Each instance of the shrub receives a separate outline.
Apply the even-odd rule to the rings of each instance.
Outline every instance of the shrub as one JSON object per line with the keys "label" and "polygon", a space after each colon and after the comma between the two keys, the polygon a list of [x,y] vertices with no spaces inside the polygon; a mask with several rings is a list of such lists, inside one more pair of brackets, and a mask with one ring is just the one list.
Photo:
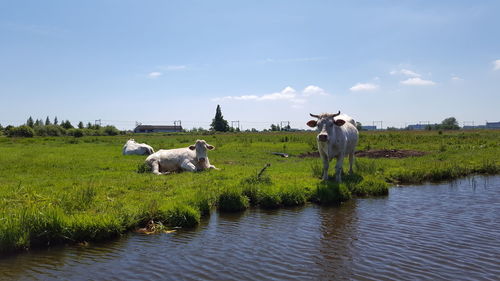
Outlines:
{"label": "shrub", "polygon": [[322,182],[318,184],[315,194],[313,194],[311,200],[320,204],[338,204],[351,198],[351,193],[347,187],[344,183],[339,183],[327,181],[328,182]]}
{"label": "shrub", "polygon": [[116,127],[112,126],[105,126],[104,129],[104,134],[110,136],[114,136],[119,134],[120,132]]}
{"label": "shrub", "polygon": [[231,212],[236,212],[246,210],[249,206],[249,198],[239,193],[237,190],[227,189],[220,194],[218,200],[218,208],[220,211]]}
{"label": "shrub", "polygon": [[12,127],[7,130],[6,129],[7,136],[12,137],[33,137],[35,134],[34,130],[31,127],[23,125],[23,126],[16,127]]}
{"label": "shrub", "polygon": [[84,135],[84,134],[83,130],[79,129],[69,129],[67,132],[68,135],[73,136],[76,138],[83,137]]}
{"label": "shrub", "polygon": [[360,183],[356,184],[351,187],[351,192],[359,196],[366,196],[370,195],[374,196],[383,195],[387,195],[388,193],[389,186],[385,181],[375,177],[365,177]]}
{"label": "shrub", "polygon": [[41,126],[35,127],[35,129],[36,135],[41,136],[61,136],[66,134],[66,130],[63,128],[59,126],[55,125],[49,125],[45,126]]}
{"label": "shrub", "polygon": [[168,225],[176,227],[176,226],[181,227],[192,227],[196,226],[199,222],[201,216],[199,211],[192,207],[187,205],[176,205],[170,209],[166,210],[166,216],[167,220],[166,221]]}
{"label": "shrub", "polygon": [[272,191],[273,190],[267,190],[262,192],[261,192],[259,196],[259,203],[260,207],[268,209],[274,209],[280,207],[281,203],[281,198],[280,193]]}
{"label": "shrub", "polygon": [[137,173],[146,173],[151,172],[151,168],[146,162],[142,162],[137,165]]}
{"label": "shrub", "polygon": [[298,206],[303,205],[305,204],[307,199],[306,197],[306,193],[304,189],[296,188],[292,188],[290,189],[285,189],[281,190],[279,194],[281,199],[281,203],[285,206]]}

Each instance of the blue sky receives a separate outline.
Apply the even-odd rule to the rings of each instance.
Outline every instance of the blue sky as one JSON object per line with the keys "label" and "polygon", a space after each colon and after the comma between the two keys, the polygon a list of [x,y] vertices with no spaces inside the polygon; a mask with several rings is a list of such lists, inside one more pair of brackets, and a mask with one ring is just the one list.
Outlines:
{"label": "blue sky", "polygon": [[400,126],[421,121],[439,122],[452,115],[461,122],[470,121],[483,125],[485,121],[500,121],[500,1],[375,1],[114,1],[8,1],[0,0],[0,125],[17,125],[26,121],[27,117],[68,119],[73,123],[102,119],[104,124],[113,124],[122,129],[134,128],[135,121],[151,124],[170,124],[180,119],[185,128],[208,127],[219,103],[226,120],[239,120],[243,128],[268,128],[271,123],[290,120],[293,127],[304,128],[310,113],[335,112],[339,110],[370,126],[373,121],[383,121],[383,126]]}

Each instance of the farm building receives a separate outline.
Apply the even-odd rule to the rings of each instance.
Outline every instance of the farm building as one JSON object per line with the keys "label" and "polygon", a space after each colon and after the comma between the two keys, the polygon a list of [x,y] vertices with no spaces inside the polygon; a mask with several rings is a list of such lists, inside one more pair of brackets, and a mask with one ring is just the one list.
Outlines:
{"label": "farm building", "polygon": [[182,126],[173,125],[141,125],[143,124],[139,125],[134,129],[134,133],[156,133],[160,132],[165,133],[178,132],[182,132],[183,129]]}
{"label": "farm building", "polygon": [[484,126],[488,129],[500,129],[500,122],[486,122],[486,126]]}
{"label": "farm building", "polygon": [[376,126],[366,125],[362,125],[361,128],[362,130],[371,131],[377,130],[377,127]]}
{"label": "farm building", "polygon": [[425,130],[429,124],[410,124],[412,125],[408,125],[407,128],[409,130]]}

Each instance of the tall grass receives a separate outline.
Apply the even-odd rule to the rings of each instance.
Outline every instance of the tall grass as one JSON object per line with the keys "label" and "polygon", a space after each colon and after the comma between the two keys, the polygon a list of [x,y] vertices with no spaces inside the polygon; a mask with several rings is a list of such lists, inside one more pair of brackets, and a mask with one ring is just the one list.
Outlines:
{"label": "tall grass", "polygon": [[[134,135],[135,140],[152,145],[156,150],[187,146],[202,138],[217,148],[209,153],[210,162],[222,170],[193,173],[178,173],[165,176],[151,175],[143,165],[145,156],[121,156],[121,147],[130,136],[84,136],[76,140],[72,137],[0,138],[0,252],[64,243],[107,239],[121,234],[128,230],[144,226],[151,220],[170,226],[190,227],[197,224],[202,216],[208,215],[213,207],[226,211],[242,210],[251,206],[270,208],[302,205],[309,201],[324,204],[338,204],[355,196],[386,195],[390,184],[446,180],[476,173],[499,174],[500,131],[460,132],[444,132],[440,134],[433,132],[361,132],[359,147],[375,149],[411,149],[429,152],[424,157],[399,159],[377,159],[357,158],[354,175],[344,174],[342,184],[321,181],[322,163],[319,158],[300,158],[295,156],[316,150],[314,133],[257,133],[193,135],[179,134]],[[291,158],[282,158],[269,152],[286,152]],[[330,168],[330,177],[334,177],[334,171]],[[347,171],[348,159],[343,170]]]}

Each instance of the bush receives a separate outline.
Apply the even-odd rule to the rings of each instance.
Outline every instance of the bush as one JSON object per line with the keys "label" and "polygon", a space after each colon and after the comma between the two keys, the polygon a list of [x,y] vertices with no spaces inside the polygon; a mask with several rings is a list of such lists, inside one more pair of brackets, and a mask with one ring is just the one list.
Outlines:
{"label": "bush", "polygon": [[172,208],[167,210],[166,213],[167,220],[167,224],[174,227],[192,227],[196,226],[199,222],[201,216],[199,211],[192,207],[187,205],[177,205]]}
{"label": "bush", "polygon": [[104,129],[104,134],[110,136],[114,136],[119,134],[120,132],[116,127],[112,126],[105,126]]}
{"label": "bush", "polygon": [[69,129],[67,132],[68,135],[73,136],[76,138],[83,137],[84,135],[84,134],[83,130],[79,129]]}
{"label": "bush", "polygon": [[313,193],[311,200],[320,204],[338,204],[345,201],[349,200],[352,196],[347,186],[343,183],[329,182],[322,182],[318,184],[315,195]]}
{"label": "bush", "polygon": [[307,200],[307,198],[305,190],[297,187],[296,188],[288,189],[284,189],[280,191],[281,203],[285,206],[300,206],[305,204]]}
{"label": "bush", "polygon": [[234,190],[227,189],[220,194],[218,201],[218,208],[220,211],[233,212],[243,211],[249,207],[249,198],[239,193],[238,191]]}
{"label": "bush", "polygon": [[35,134],[34,130],[31,127],[23,125],[23,126],[16,127],[12,127],[7,130],[6,129],[7,136],[12,137],[33,137]]}
{"label": "bush", "polygon": [[55,125],[48,125],[46,126],[41,126],[35,127],[35,132],[37,136],[61,136],[66,135],[66,130],[63,128],[59,126]]}
{"label": "bush", "polygon": [[281,197],[279,193],[271,190],[266,190],[268,191],[261,192],[260,197],[259,203],[260,207],[267,209],[274,209],[280,207],[281,203]]}

